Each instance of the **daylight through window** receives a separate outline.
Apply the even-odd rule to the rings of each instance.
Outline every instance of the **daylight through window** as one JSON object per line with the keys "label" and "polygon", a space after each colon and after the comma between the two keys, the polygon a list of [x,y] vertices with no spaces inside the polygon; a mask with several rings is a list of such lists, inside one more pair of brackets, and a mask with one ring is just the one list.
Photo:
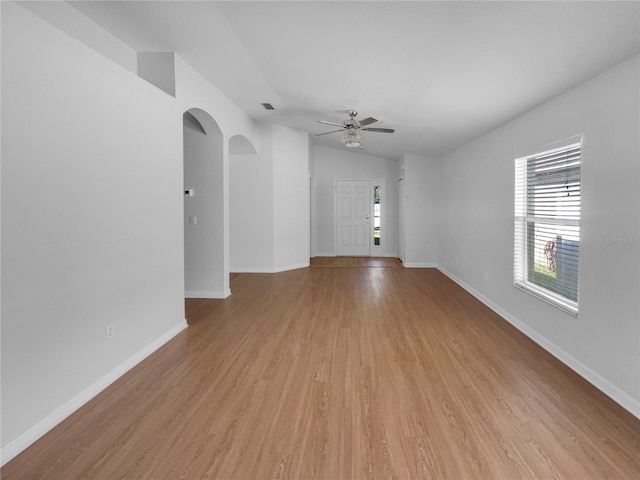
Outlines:
{"label": "daylight through window", "polygon": [[515,163],[515,228],[514,279],[515,285],[573,314],[578,313],[578,281],[581,195],[580,184],[581,144],[576,143],[564,147],[517,159]]}
{"label": "daylight through window", "polygon": [[381,239],[380,235],[381,221],[381,199],[380,201],[381,193],[381,186],[374,186],[374,204],[373,202],[374,210],[373,209],[374,217],[374,245],[379,246]]}

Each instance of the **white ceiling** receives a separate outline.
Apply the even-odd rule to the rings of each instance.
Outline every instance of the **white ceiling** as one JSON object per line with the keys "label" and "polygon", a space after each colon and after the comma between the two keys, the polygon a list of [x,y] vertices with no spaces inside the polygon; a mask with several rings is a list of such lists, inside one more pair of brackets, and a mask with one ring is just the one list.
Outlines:
{"label": "white ceiling", "polygon": [[[100,2],[70,2],[74,7],[137,51],[174,51],[256,119],[299,128],[315,134],[332,129],[315,122],[320,119],[341,122],[348,117],[339,110],[357,109],[361,119],[371,115],[381,121],[372,126],[396,128],[395,134],[367,133],[364,153],[397,159],[406,151],[431,156],[442,155],[640,52],[640,3],[604,1],[568,2],[495,2],[409,1],[344,2],[269,1],[197,2],[184,1]],[[339,134],[313,137],[317,143],[342,148]],[[270,101],[277,110],[267,113],[259,104]]]}

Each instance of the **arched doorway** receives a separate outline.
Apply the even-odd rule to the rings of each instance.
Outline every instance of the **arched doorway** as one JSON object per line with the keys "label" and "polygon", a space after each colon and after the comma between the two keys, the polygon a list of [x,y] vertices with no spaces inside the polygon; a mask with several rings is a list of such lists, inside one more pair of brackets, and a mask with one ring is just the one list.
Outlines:
{"label": "arched doorway", "polygon": [[228,282],[228,270],[225,249],[225,237],[227,220],[225,215],[224,144],[222,132],[214,119],[204,110],[193,108],[183,113],[183,137],[184,153],[183,160],[184,182],[184,262],[185,298],[226,298],[230,293]]}
{"label": "arched doorway", "polygon": [[267,201],[264,197],[265,193],[270,191],[268,187],[269,177],[264,170],[267,163],[260,161],[255,147],[247,137],[240,133],[229,138],[229,227],[230,247],[229,251],[230,265],[230,271],[236,272],[245,271],[255,271],[264,252],[269,250],[271,244],[266,237],[272,233],[263,223],[271,221],[264,213],[264,206]]}
{"label": "arched doorway", "polygon": [[229,140],[229,155],[257,155],[256,149],[249,139],[243,135],[239,134],[232,136]]}

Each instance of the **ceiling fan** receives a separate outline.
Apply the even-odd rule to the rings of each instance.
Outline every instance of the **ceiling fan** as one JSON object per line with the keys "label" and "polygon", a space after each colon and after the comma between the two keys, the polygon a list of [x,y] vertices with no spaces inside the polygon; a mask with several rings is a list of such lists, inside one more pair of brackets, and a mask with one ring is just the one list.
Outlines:
{"label": "ceiling fan", "polygon": [[392,133],[396,130],[387,128],[373,128],[367,126],[379,121],[372,117],[368,117],[360,121],[356,119],[358,112],[354,110],[347,110],[350,118],[342,123],[343,124],[321,120],[317,122],[324,124],[341,127],[339,130],[335,130],[318,134],[316,136],[326,135],[332,133],[343,132],[343,136],[342,141],[344,145],[351,148],[356,147],[360,147],[363,139],[363,131],[386,133]]}

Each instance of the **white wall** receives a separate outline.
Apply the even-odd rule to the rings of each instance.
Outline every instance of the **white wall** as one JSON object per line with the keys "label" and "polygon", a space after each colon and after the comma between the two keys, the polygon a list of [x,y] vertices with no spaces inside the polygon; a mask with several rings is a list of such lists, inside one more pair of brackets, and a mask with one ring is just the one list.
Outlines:
{"label": "white wall", "polygon": [[308,158],[309,149],[307,132],[276,125],[262,124],[260,128],[260,142],[258,155],[230,155],[231,207],[231,270],[237,272],[276,272],[309,266],[309,224],[310,220]]}
{"label": "white wall", "polygon": [[249,116],[238,108],[233,102],[179,57],[175,55],[176,87],[176,100],[182,112],[195,108],[199,109],[213,118],[223,134],[225,140],[222,153],[222,183],[217,186],[222,193],[222,213],[223,217],[219,232],[222,236],[223,246],[223,259],[224,267],[221,273],[222,287],[225,296],[231,293],[229,282],[230,262],[230,212],[229,147],[228,143],[233,136],[240,135],[245,138],[254,146],[258,144],[258,130],[255,124]]}
{"label": "white wall", "polygon": [[385,179],[385,201],[382,206],[384,215],[382,228],[385,228],[383,246],[385,256],[397,256],[398,235],[397,202],[398,161],[357,153],[353,153],[340,148],[333,148],[316,145],[314,149],[313,161],[314,167],[313,175],[315,188],[315,256],[335,256],[334,211],[334,187],[336,179],[354,180]]}
{"label": "white wall", "polygon": [[[182,241],[182,115],[175,110],[171,97],[35,17],[18,5],[2,2],[2,431],[3,463],[72,409],[79,395],[85,397],[126,363],[184,328]],[[115,323],[115,338],[106,341],[105,326]]]}
{"label": "white wall", "polygon": [[273,155],[272,126],[264,123],[260,128],[258,155],[230,155],[230,267],[232,272],[272,272],[274,265],[273,253],[274,249],[273,197]]}
{"label": "white wall", "polygon": [[[626,62],[442,158],[441,221],[442,225],[439,264],[452,275],[495,307],[507,318],[628,409],[640,416],[640,178],[639,63],[636,59]],[[574,317],[537,299],[513,286],[513,231],[514,159],[533,152],[544,145],[576,134],[583,134],[582,198],[579,288],[579,316]]]}
{"label": "white wall", "polygon": [[273,179],[274,245],[274,266],[276,271],[286,270],[308,266],[310,255],[310,199],[309,194],[308,147],[308,133],[300,130],[274,125],[273,130],[273,141],[274,175]]}
{"label": "white wall", "polygon": [[[130,58],[126,48],[103,40],[85,46],[10,2],[2,2],[2,459],[4,463],[141,358],[184,327],[183,268],[182,113],[195,106],[209,113],[219,125],[225,140],[240,133],[256,144],[258,133],[250,118],[176,55],[176,99],[169,96],[132,74],[128,59],[125,68],[103,56]],[[434,222],[430,196],[421,199],[407,223],[420,216],[413,241],[424,238],[427,243],[411,254],[418,263],[430,263],[433,255],[429,225],[437,225],[437,262],[449,273],[630,410],[640,411],[640,306],[638,302],[640,257],[639,170],[638,59],[620,66],[435,162],[410,156],[404,159],[420,185],[440,180],[440,189],[424,189],[438,194],[440,211]],[[580,314],[576,319],[513,288],[513,159],[536,147],[576,133],[584,133],[582,238],[581,243]],[[272,208],[293,202],[289,210],[271,213],[271,240],[282,239],[280,246],[268,244],[271,254],[265,265],[272,271],[303,262],[308,239],[308,191],[297,182],[303,175],[296,162],[305,146],[300,132],[275,129],[282,146],[271,145],[270,166],[257,165],[253,179],[241,174],[248,194],[260,180],[258,172],[270,173]],[[397,163],[391,160],[316,146],[312,154],[316,192],[316,242],[318,254],[333,255],[333,186],[335,178],[385,178],[388,198],[385,254],[397,255]],[[224,272],[229,271],[229,152],[225,141],[222,154]],[[115,323],[115,338],[105,340],[105,324]],[[254,252],[256,261],[265,259],[263,252]],[[422,200],[427,210],[423,217],[419,212]],[[74,32],[81,40],[87,30]],[[295,176],[295,186],[284,192]],[[295,245],[289,257],[286,247]]]}
{"label": "white wall", "polygon": [[223,151],[224,139],[218,127],[212,119],[201,112],[196,113],[208,121],[201,124],[191,114],[185,115],[183,140],[184,144],[183,154],[184,168],[184,190],[194,189],[194,197],[184,195],[184,239],[185,297],[190,298],[226,298],[229,293],[224,280],[229,276],[224,271],[224,239],[223,235],[224,209]]}
{"label": "white wall", "polygon": [[137,55],[137,74],[141,77],[170,95],[175,97],[175,56],[173,52],[139,52]]}
{"label": "white wall", "polygon": [[314,177],[315,165],[315,149],[312,142],[311,133],[308,136],[308,161],[309,183],[309,194],[310,198],[309,202],[310,208],[310,257],[316,257],[316,248],[315,244],[316,240],[315,225],[315,204],[316,200],[315,195],[315,181]]}
{"label": "white wall", "polygon": [[438,257],[438,239],[440,235],[438,228],[438,214],[441,207],[441,199],[439,193],[440,186],[439,161],[407,152],[402,160],[404,188],[404,225],[405,253],[403,264],[408,267],[435,267]]}
{"label": "white wall", "polygon": [[[183,214],[183,112],[195,107],[209,113],[223,132],[221,190],[222,194],[223,290],[229,290],[229,219],[228,138],[240,134],[254,144],[257,136],[253,121],[224,95],[175,55],[176,99],[137,77],[127,59],[136,57],[124,44],[108,41],[94,24],[73,16],[48,24],[17,4],[2,1],[2,404],[2,464],[10,459],[184,327]],[[115,338],[105,340],[106,324],[115,323]],[[46,9],[38,13],[46,19]]]}
{"label": "white wall", "polygon": [[65,1],[39,1],[37,2],[21,2],[21,6],[82,43],[99,52],[105,57],[115,62],[132,73],[136,73],[138,67],[137,58],[137,53],[121,40],[102,28],[96,28],[95,23]]}

